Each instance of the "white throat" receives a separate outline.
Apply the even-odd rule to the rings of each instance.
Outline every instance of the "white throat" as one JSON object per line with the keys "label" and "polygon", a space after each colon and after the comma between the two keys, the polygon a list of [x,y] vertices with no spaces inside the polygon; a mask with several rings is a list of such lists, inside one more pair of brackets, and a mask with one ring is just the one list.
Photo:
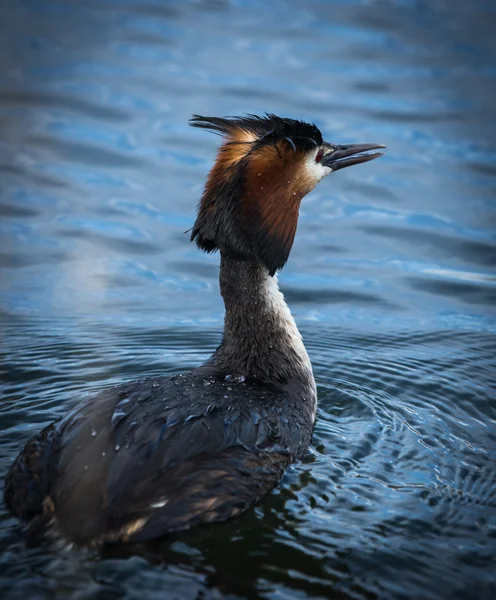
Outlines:
{"label": "white throat", "polygon": [[297,357],[302,367],[312,373],[312,366],[301,336],[295,321],[285,300],[283,293],[279,290],[277,275],[272,276],[268,275],[265,281],[265,291],[268,311],[272,312],[272,317],[279,327],[282,335],[284,336],[287,347],[292,349]]}

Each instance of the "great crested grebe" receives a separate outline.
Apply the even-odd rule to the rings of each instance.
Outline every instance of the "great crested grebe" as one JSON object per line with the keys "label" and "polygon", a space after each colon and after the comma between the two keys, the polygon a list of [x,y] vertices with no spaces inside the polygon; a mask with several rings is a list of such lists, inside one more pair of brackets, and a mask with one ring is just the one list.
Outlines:
{"label": "great crested grebe", "polygon": [[285,265],[295,237],[300,201],[321,179],[338,169],[372,160],[382,153],[365,153],[385,146],[377,144],[337,145],[325,142],[315,124],[270,115],[223,118],[192,116],[191,126],[209,129],[224,137],[215,163],[208,176],[191,237],[203,251],[220,250],[220,289],[226,308],[223,336],[219,347],[205,364],[181,376],[152,378],[113,387],[78,405],[61,420],[50,425],[29,441],[6,474],[5,502],[16,516],[37,526],[46,526],[62,539],[80,545],[92,545],[107,541],[144,541],[200,524],[226,520],[254,505],[278,484],[288,464],[304,455],[310,443],[316,413],[317,393],[311,365],[300,334],[277,284],[276,271]]}

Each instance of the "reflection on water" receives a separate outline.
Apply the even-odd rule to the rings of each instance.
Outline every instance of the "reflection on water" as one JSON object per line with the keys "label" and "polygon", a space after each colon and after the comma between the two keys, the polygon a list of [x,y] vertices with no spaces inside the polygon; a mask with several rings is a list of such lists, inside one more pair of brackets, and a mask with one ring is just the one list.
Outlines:
{"label": "reflection on water", "polygon": [[23,442],[85,395],[113,383],[151,374],[174,373],[200,364],[218,344],[223,313],[217,282],[217,257],[200,255],[185,236],[218,140],[186,125],[191,113],[220,115],[267,111],[315,121],[333,142],[377,141],[388,145],[387,158],[330,177],[304,201],[293,255],[279,280],[304,335],[319,387],[320,407],[314,442],[306,462],[291,467],[279,489],[238,520],[135,548],[107,548],[104,553],[62,552],[50,545],[26,549],[16,522],[1,508],[1,598],[255,598],[489,598],[495,595],[494,556],[496,552],[496,449],[495,226],[496,127],[493,116],[496,48],[493,26],[496,10],[490,1],[355,0],[298,2],[211,2],[18,0],[0,7],[0,312],[2,388],[0,465],[3,473]]}

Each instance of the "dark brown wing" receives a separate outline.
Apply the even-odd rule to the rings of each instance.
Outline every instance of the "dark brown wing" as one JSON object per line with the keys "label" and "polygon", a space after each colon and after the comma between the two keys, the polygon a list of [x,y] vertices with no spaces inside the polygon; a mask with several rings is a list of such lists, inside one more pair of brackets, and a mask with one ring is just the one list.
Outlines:
{"label": "dark brown wing", "polygon": [[54,444],[56,444],[57,436],[54,424],[51,424],[27,442],[23,450],[17,457],[7,473],[4,491],[4,499],[7,506],[17,517],[23,520],[29,520],[41,515],[43,511],[43,502],[47,494],[49,482],[49,476],[47,468],[50,462]]}
{"label": "dark brown wing", "polygon": [[189,528],[196,525],[226,520],[241,513],[258,502],[278,484],[290,459],[289,455],[276,452],[267,452],[256,455],[240,447],[231,447],[215,456],[199,455],[170,469],[158,488],[154,489],[156,501],[145,506],[127,522],[136,527],[136,531],[126,537],[126,525],[123,529],[124,536],[133,541],[142,541],[158,537],[170,532]]}
{"label": "dark brown wing", "polygon": [[204,383],[193,375],[178,380],[156,380],[115,388],[86,403],[66,418],[59,427],[60,445],[55,461],[50,492],[59,526],[67,537],[81,543],[105,539],[148,539],[198,524],[227,519],[254,504],[277,484],[293,456],[281,441],[279,428],[284,421],[274,409],[283,406],[284,398],[278,403],[275,391],[267,404],[267,390],[249,386],[213,382],[199,392],[196,385]]}

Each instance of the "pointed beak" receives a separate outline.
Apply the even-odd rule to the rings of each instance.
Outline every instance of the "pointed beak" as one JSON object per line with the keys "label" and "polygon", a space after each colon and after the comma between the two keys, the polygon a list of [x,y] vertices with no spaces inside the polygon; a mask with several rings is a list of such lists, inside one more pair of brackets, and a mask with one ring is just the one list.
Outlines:
{"label": "pointed beak", "polygon": [[356,144],[340,145],[326,144],[325,146],[330,150],[322,157],[322,165],[331,168],[333,172],[342,168],[370,161],[383,155],[382,151],[370,154],[369,151],[379,149],[386,148],[386,146],[381,144]]}

